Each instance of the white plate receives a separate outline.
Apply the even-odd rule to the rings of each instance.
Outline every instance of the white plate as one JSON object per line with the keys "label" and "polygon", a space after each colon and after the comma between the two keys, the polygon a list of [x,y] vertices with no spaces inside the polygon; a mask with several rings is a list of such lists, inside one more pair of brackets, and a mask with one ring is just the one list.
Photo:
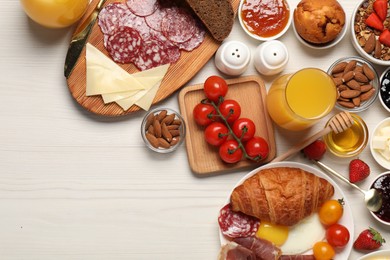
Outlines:
{"label": "white plate", "polygon": [[[351,238],[347,245],[341,250],[337,251],[334,260],[343,260],[348,259],[350,253],[353,245],[354,223],[352,213],[349,202],[343,191],[341,189],[330,177],[318,169],[301,163],[293,162],[279,162],[275,163],[271,163],[258,168],[250,172],[241,179],[230,192],[226,202],[221,208],[225,205],[230,202],[230,195],[234,189],[234,188],[243,183],[246,179],[250,177],[262,169],[272,168],[279,167],[290,167],[299,168],[316,175],[327,180],[333,185],[335,192],[332,198],[337,199],[343,198],[345,203],[344,208],[344,213],[339,223],[345,226],[349,230]],[[225,245],[228,241],[221,232],[219,232],[221,245]],[[303,254],[312,254],[311,250],[308,251]]]}
{"label": "white plate", "polygon": [[381,250],[379,251],[373,252],[365,255],[357,259],[360,260],[386,260],[390,259],[390,250]]}

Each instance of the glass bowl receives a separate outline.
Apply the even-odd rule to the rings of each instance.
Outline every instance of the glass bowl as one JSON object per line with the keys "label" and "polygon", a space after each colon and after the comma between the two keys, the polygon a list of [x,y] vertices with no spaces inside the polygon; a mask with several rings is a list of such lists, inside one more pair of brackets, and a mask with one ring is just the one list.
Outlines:
{"label": "glass bowl", "polygon": [[[370,140],[370,150],[373,157],[377,163],[386,169],[390,170],[390,160],[387,160],[381,153],[381,149],[378,148],[383,145],[385,148],[386,146],[387,139],[390,139],[390,135],[383,135],[385,134],[380,131],[385,127],[390,127],[390,118],[385,118],[385,119],[379,122],[375,127],[371,135]],[[380,137],[383,136],[385,137]]]}
{"label": "glass bowl", "polygon": [[389,227],[390,227],[390,171],[387,171],[377,176],[372,183],[371,182],[370,188],[374,188],[378,190],[382,193],[382,196],[383,204],[381,208],[378,212],[371,212],[370,210],[371,215],[379,222]]}
{"label": "glass bowl", "polygon": [[246,1],[247,0],[241,0],[239,4],[238,10],[238,14],[239,22],[242,28],[246,34],[255,39],[260,41],[264,41],[275,40],[279,38],[286,33],[290,26],[292,22],[292,16],[290,0],[283,0],[288,10],[289,15],[287,23],[283,29],[278,33],[275,35],[267,37],[263,37],[249,31],[246,26],[244,22],[241,13],[242,15],[242,10],[243,6]]}
{"label": "glass bowl", "polygon": [[[362,118],[355,114],[351,113],[353,120],[353,125],[349,128],[342,132],[337,134],[333,132],[333,131],[323,137],[323,139],[327,147],[330,152],[338,157],[346,158],[356,156],[362,152],[366,146],[368,142],[369,136],[369,132],[366,124]],[[331,119],[327,122],[326,127],[328,126]]]}
{"label": "glass bowl", "polygon": [[389,112],[390,112],[390,67],[383,72],[380,78],[380,85],[379,98],[381,103],[385,109]]}
{"label": "glass bowl", "polygon": [[171,109],[167,108],[157,108],[147,113],[144,118],[141,125],[141,135],[146,146],[152,150],[159,153],[167,153],[175,151],[184,141],[186,132],[186,128],[184,120],[179,113]]}
{"label": "glass bowl", "polygon": [[[368,38],[370,33],[375,33],[376,42],[379,37],[379,31],[375,31],[371,29],[364,24],[365,19],[373,12],[372,3],[373,5],[374,0],[364,0],[358,2],[351,16],[351,21],[350,30],[352,45],[361,56],[371,62],[379,65],[386,66],[390,66],[390,60],[386,60],[382,58],[377,58],[372,54],[376,52],[367,53],[364,49],[364,44]],[[388,53],[389,47],[385,47],[382,43],[381,47],[383,53]],[[388,16],[386,19],[389,21],[390,19]],[[389,56],[386,59],[390,58]]]}
{"label": "glass bowl", "polygon": [[[329,68],[327,73],[333,78],[337,87],[340,96],[339,97],[335,107],[340,110],[355,113],[361,112],[369,108],[373,104],[376,99],[378,95],[379,89],[379,78],[377,73],[375,69],[371,63],[365,59],[357,56],[352,56],[339,59],[332,64]],[[349,107],[345,105],[341,105],[343,101],[348,100],[348,105],[352,103],[352,99],[343,99],[341,96],[342,89],[343,91],[347,85],[351,84],[352,86],[352,81],[358,82],[361,88],[371,85],[373,87],[369,90],[365,89],[358,97],[362,98],[370,92],[371,97],[360,102],[358,106]],[[352,61],[356,61],[356,67],[353,71],[353,73],[348,75],[343,72],[338,73],[338,68],[335,66],[340,66],[339,64],[346,62],[348,63]],[[363,66],[368,67],[371,72],[370,78],[374,78],[368,82],[362,82],[361,75],[366,76],[366,73],[363,72]],[[347,87],[350,89],[352,87]],[[352,75],[352,78],[349,76]],[[358,72],[360,72],[358,76]]]}

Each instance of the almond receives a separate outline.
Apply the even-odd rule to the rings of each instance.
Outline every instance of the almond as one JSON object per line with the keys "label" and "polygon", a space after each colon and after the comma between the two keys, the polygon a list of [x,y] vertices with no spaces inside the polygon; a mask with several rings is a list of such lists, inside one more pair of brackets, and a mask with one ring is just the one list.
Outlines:
{"label": "almond", "polygon": [[361,101],[360,97],[356,97],[352,99],[352,103],[353,103],[355,107],[359,107],[361,102]]}
{"label": "almond", "polygon": [[373,88],[368,91],[360,95],[361,102],[363,102],[369,99],[374,95],[375,91],[375,89]]}
{"label": "almond", "polygon": [[147,130],[147,133],[149,133],[153,135],[155,135],[154,130],[154,129],[153,125],[150,125]]}
{"label": "almond", "polygon": [[349,71],[345,73],[344,74],[342,78],[343,82],[347,82],[354,78],[354,71]]}
{"label": "almond", "polygon": [[156,137],[159,138],[162,136],[161,129],[161,125],[159,121],[159,119],[158,121],[156,117],[156,121],[155,119],[153,123],[154,132]]}
{"label": "almond", "polygon": [[332,70],[332,74],[336,74],[344,71],[345,67],[347,66],[347,62],[341,62],[337,64],[337,66],[336,64]]}
{"label": "almond", "polygon": [[336,86],[340,86],[339,85],[343,84],[343,79],[341,78],[333,78],[333,80]]}
{"label": "almond", "polygon": [[178,130],[169,130],[172,136],[172,137],[176,137],[180,135],[180,131]]}
{"label": "almond", "polygon": [[349,89],[348,86],[347,86],[343,84],[342,84],[338,86],[338,89],[341,93],[341,91]]}
{"label": "almond", "polygon": [[346,98],[354,98],[360,95],[361,92],[357,90],[345,90],[341,92],[340,95],[341,97]]}
{"label": "almond", "polygon": [[157,138],[153,135],[149,133],[146,133],[145,136],[146,138],[153,147],[158,148],[159,146],[159,142]]}
{"label": "almond", "polygon": [[374,57],[379,59],[381,56],[382,47],[380,41],[378,41],[380,40],[376,41],[376,43],[374,51],[374,55],[373,55]]}
{"label": "almond", "polygon": [[368,83],[370,81],[367,76],[366,77],[363,73],[357,72],[356,74],[355,72],[354,79],[357,81],[363,83]]}
{"label": "almond", "polygon": [[173,120],[174,121],[170,124],[175,125],[181,125],[181,121],[178,119],[177,119]]}
{"label": "almond", "polygon": [[374,87],[372,85],[368,84],[366,85],[362,85],[361,88],[361,92],[366,92],[372,89]]}
{"label": "almond", "polygon": [[374,33],[372,33],[367,40],[367,41],[363,49],[365,52],[369,54],[373,52],[375,48],[376,42],[376,38]]}
{"label": "almond", "polygon": [[170,144],[163,138],[157,138],[159,146],[159,147],[166,148],[170,148]]}
{"label": "almond", "polygon": [[362,65],[364,75],[370,80],[374,80],[375,76],[375,72],[366,64],[364,62],[363,67]]}
{"label": "almond", "polygon": [[167,126],[168,130],[175,130],[179,129],[180,126],[178,125],[172,125],[174,124],[170,125]]}
{"label": "almond", "polygon": [[355,106],[352,102],[348,101],[338,101],[337,103],[342,106],[348,108],[354,108]]}
{"label": "almond", "polygon": [[356,66],[356,68],[354,70],[355,74],[356,73],[358,72],[363,73],[363,69],[362,66]]}
{"label": "almond", "polygon": [[157,120],[161,122],[166,116],[167,114],[167,110],[163,110],[161,111],[160,111],[158,115],[156,117]]}
{"label": "almond", "polygon": [[172,135],[168,129],[166,124],[164,123],[162,123],[161,128],[162,135],[166,141],[171,142],[172,140]]}
{"label": "almond", "polygon": [[177,144],[180,140],[180,137],[178,136],[176,137],[174,137],[170,143],[171,146],[173,146]]}
{"label": "almond", "polygon": [[153,114],[151,114],[147,117],[145,125],[145,129],[148,129],[150,125],[152,125],[153,122],[155,118],[155,115]]}
{"label": "almond", "polygon": [[348,63],[344,70],[344,73],[346,73],[350,71],[353,71],[355,69],[357,62],[356,60],[353,60],[349,62]]}
{"label": "almond", "polygon": [[351,80],[347,82],[346,81],[346,85],[350,88],[354,90],[356,90],[360,91],[361,89],[361,85],[355,80]]}
{"label": "almond", "polygon": [[175,114],[169,114],[171,115],[167,115],[161,122],[162,124],[165,123],[166,125],[170,125],[173,121],[175,118]]}

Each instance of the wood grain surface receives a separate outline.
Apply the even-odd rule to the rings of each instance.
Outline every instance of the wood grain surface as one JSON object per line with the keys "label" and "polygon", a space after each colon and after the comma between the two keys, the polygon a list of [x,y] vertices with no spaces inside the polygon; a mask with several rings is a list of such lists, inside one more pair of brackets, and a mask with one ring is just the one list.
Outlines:
{"label": "wood grain surface", "polygon": [[201,100],[205,98],[203,90],[203,84],[199,84],[183,88],[179,94],[179,105],[181,113],[186,123],[187,129],[186,140],[186,146],[189,163],[192,170],[198,174],[206,175],[258,166],[270,161],[275,157],[276,149],[273,126],[265,106],[266,89],[263,80],[257,76],[246,76],[227,80],[229,87],[228,93],[225,99],[234,99],[241,105],[241,117],[249,118],[253,120],[256,126],[256,131],[255,135],[263,137],[268,142],[270,151],[267,159],[261,162],[255,162],[244,159],[235,164],[226,164],[220,159],[217,148],[207,144],[204,138],[204,128],[196,124],[193,115],[193,109]]}
{"label": "wood grain surface", "polygon": [[[207,62],[215,53],[221,43],[213,39],[207,31],[204,42],[197,48],[191,52],[181,51],[181,59],[176,63],[171,65],[161,84],[153,102],[155,104],[163,100],[180,88],[192,78]],[[86,96],[86,69],[85,46],[73,71],[67,80],[68,87],[73,98],[84,108],[93,113],[104,116],[116,116],[125,115],[140,110],[138,106],[134,105],[125,112],[121,107],[115,103],[104,104],[103,99],[99,96]],[[88,42],[96,47],[109,57],[109,55],[103,45],[103,35],[96,21],[89,38]],[[92,0],[91,4],[79,24],[82,24],[83,20],[93,11],[99,0]],[[133,64],[120,64],[121,67],[130,73],[133,73],[138,71]],[[235,13],[237,11],[239,0],[231,0]],[[105,5],[118,1],[112,0],[107,0]],[[77,26],[75,32],[79,29]]]}

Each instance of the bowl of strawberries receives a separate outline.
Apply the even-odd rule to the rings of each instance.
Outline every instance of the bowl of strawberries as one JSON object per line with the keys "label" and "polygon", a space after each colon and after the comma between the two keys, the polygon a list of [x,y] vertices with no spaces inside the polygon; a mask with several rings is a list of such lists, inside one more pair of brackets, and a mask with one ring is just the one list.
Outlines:
{"label": "bowl of strawberries", "polygon": [[390,17],[388,14],[389,5],[387,0],[363,0],[358,3],[351,17],[351,37],[353,46],[360,55],[373,63],[384,66],[390,66],[390,31],[388,28],[390,24]]}

